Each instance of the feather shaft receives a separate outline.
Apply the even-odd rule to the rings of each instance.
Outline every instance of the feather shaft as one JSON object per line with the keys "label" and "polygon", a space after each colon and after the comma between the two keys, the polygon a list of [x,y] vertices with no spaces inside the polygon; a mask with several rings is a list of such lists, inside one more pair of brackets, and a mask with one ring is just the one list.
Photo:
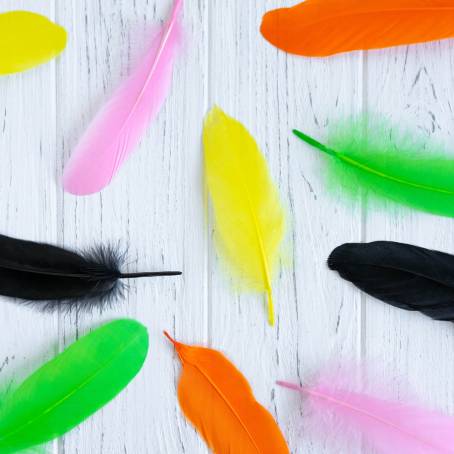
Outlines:
{"label": "feather shaft", "polygon": [[121,273],[118,278],[125,279],[132,279],[148,277],[170,276],[177,276],[182,275],[182,272],[168,271],[164,271],[160,272],[153,272],[131,273]]}
{"label": "feather shaft", "polygon": [[304,387],[283,381],[277,381],[276,383],[280,386],[306,394],[326,401],[353,411],[363,415],[385,425],[386,425],[422,442],[425,445],[426,441],[421,439],[410,432],[404,431],[397,425],[392,422],[378,416],[373,413],[358,406],[351,404],[347,401],[336,398],[326,393],[324,393],[314,390],[309,387]]}
{"label": "feather shaft", "polygon": [[317,149],[318,149],[331,156],[338,157],[338,153],[335,151],[329,148],[323,144],[312,137],[298,130],[294,129],[293,132],[295,136],[299,138],[308,144]]}
{"label": "feather shaft", "polygon": [[248,203],[251,215],[253,220],[254,226],[255,237],[259,247],[261,263],[263,271],[263,276],[265,284],[265,290],[267,294],[268,322],[272,327],[275,322],[275,314],[270,274],[268,262],[265,251],[263,237],[254,207],[247,187],[242,180],[244,190],[246,195],[248,199]]}
{"label": "feather shaft", "polygon": [[[178,17],[182,7],[183,0],[175,0],[170,19],[163,36],[158,50],[152,67],[140,92],[128,116],[120,129],[120,135],[123,133],[128,123],[135,113],[138,106],[142,100],[147,89],[155,74],[161,59],[163,53],[167,45],[172,32],[175,28]],[[112,179],[123,161],[126,151],[126,147],[123,147],[120,152],[116,160],[110,176],[110,180]]]}

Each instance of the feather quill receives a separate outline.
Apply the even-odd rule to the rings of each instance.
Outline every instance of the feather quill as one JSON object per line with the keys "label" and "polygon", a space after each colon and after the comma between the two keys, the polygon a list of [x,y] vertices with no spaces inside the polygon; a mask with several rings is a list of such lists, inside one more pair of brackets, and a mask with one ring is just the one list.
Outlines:
{"label": "feather quill", "polygon": [[47,62],[62,52],[66,46],[67,36],[65,29],[49,20],[45,17],[35,13],[24,11],[13,11],[0,14],[0,75],[5,75],[24,71]]}
{"label": "feather quill", "polygon": [[203,133],[206,179],[212,202],[215,216],[217,244],[239,285],[246,289],[266,293],[268,297],[268,317],[270,325],[274,324],[274,315],[272,291],[272,279],[278,263],[280,248],[285,232],[285,222],[284,211],[280,202],[278,192],[270,177],[266,162],[255,141],[243,125],[227,115],[216,106],[207,116]]}
{"label": "feather quill", "polygon": [[[310,403],[312,412],[318,416],[324,413],[330,413],[336,415],[343,424],[361,432],[367,442],[381,453],[386,454],[443,454],[454,453],[454,418],[423,409],[416,406],[386,400],[369,395],[348,391],[337,386],[336,381],[330,380],[328,384],[321,382],[313,386],[302,387],[286,382],[279,381],[278,385],[300,392]],[[332,425],[323,429],[325,434],[332,431]]]}
{"label": "feather quill", "polygon": [[127,81],[123,84],[104,108],[100,111],[74,151],[65,169],[63,177],[63,186],[66,191],[76,195],[86,195],[98,192],[108,185],[123,163],[137,145],[149,124],[158,114],[167,96],[170,86],[173,66],[181,36],[181,29],[179,18],[183,0],[175,0],[170,19],[158,35],[142,63]]}
{"label": "feather quill", "polygon": [[432,41],[454,37],[454,4],[452,0],[308,0],[290,8],[281,8],[267,12],[263,18],[260,32],[270,43],[287,52],[307,56],[327,56],[343,52],[374,49]]}
{"label": "feather quill", "polygon": [[454,256],[449,254],[402,243],[383,241],[378,241],[364,244],[354,243],[341,245],[332,252],[328,260],[328,265],[330,269],[339,273],[342,278],[352,283],[361,290],[378,299],[398,308],[411,311],[419,311],[435,320],[454,321]]}
{"label": "feather quill", "polygon": [[107,324],[78,340],[27,378],[18,388],[7,395],[0,404],[0,454],[9,454],[47,442],[63,435],[81,423],[118,395],[139,372],[145,360],[148,350],[148,333],[144,326],[134,320],[119,320]]}
{"label": "feather quill", "polygon": [[218,454],[288,454],[289,450],[280,430],[270,413],[255,400],[249,384],[239,370],[218,351],[210,349],[185,345],[177,342],[165,333],[176,349],[183,367],[178,387],[178,397],[182,411],[204,439],[212,451]]}
{"label": "feather quill", "polygon": [[454,217],[454,159],[443,150],[432,149],[430,153],[425,151],[425,144],[422,140],[411,135],[397,132],[392,126],[380,121],[370,122],[366,117],[337,124],[332,130],[326,146],[300,131],[294,130],[294,134],[303,141],[321,151],[326,157],[328,185],[335,190],[341,185],[353,198],[359,198],[364,189],[368,191],[368,195],[393,200],[399,203],[431,213],[450,217]]}
{"label": "feather quill", "polygon": [[179,275],[179,272],[121,273],[120,268],[125,256],[112,247],[97,247],[84,254],[80,254],[55,246],[16,239],[0,235],[0,295],[8,296],[25,300],[25,304],[30,304],[42,310],[73,309],[90,309],[97,306],[103,307],[122,295],[123,286],[120,280],[144,277]]}

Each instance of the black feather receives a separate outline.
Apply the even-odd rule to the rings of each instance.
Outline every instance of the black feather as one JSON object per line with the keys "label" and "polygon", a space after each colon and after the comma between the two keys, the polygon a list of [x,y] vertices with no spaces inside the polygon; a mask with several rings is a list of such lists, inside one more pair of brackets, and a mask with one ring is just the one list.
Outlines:
{"label": "black feather", "polygon": [[125,286],[121,280],[142,277],[178,275],[182,272],[159,272],[126,274],[119,271],[125,260],[125,255],[112,246],[100,246],[80,254],[58,247],[46,244],[14,239],[0,234],[0,295],[18,298],[43,310],[53,310],[60,308],[73,309],[71,308],[87,309],[108,304],[122,296]]}
{"label": "black feather", "polygon": [[355,243],[345,244],[335,249],[331,254],[328,260],[329,268],[338,272],[341,276],[368,294],[393,306],[410,311],[419,311],[436,320],[454,321],[454,256],[449,254],[402,243],[380,241],[364,244]]}

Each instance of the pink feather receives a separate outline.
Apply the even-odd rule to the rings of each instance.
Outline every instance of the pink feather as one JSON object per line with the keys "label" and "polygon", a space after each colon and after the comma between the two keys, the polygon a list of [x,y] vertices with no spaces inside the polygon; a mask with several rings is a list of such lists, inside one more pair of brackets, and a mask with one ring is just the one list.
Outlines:
{"label": "pink feather", "polygon": [[156,37],[150,50],[134,73],[117,91],[109,102],[98,114],[74,151],[65,169],[63,177],[63,186],[66,191],[76,195],[85,195],[98,192],[108,185],[124,161],[138,144],[149,123],[156,117],[166,98],[170,87],[174,59],[181,40],[181,28],[179,17],[183,0],[175,0],[170,19]]}
{"label": "pink feather", "polygon": [[312,410],[319,414],[323,412],[332,412],[345,423],[360,431],[368,442],[381,453],[392,454],[429,454],[454,453],[454,418],[412,406],[380,399],[371,396],[338,389],[332,382],[328,385],[320,384],[314,387],[303,387],[285,382],[276,382],[281,386],[298,391],[307,397],[311,404]]}

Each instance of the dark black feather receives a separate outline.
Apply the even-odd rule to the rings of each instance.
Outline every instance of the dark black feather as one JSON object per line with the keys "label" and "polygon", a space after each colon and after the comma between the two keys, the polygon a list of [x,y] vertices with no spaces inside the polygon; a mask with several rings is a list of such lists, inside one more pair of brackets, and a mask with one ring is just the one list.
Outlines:
{"label": "dark black feather", "polygon": [[454,321],[454,256],[449,254],[402,243],[379,241],[365,244],[353,243],[345,244],[335,249],[327,260],[329,268],[336,271],[345,279],[351,282],[360,289],[372,296],[398,308],[413,311],[419,311],[436,320]]}
{"label": "dark black feather", "polygon": [[59,308],[71,309],[75,307],[84,309],[108,304],[121,296],[125,287],[121,280],[140,277],[177,275],[181,272],[165,272],[124,274],[119,270],[124,263],[125,255],[112,246],[102,246],[96,247],[85,253],[80,254],[51,245],[15,239],[0,234],[0,295],[19,298],[44,310],[53,310]]}

